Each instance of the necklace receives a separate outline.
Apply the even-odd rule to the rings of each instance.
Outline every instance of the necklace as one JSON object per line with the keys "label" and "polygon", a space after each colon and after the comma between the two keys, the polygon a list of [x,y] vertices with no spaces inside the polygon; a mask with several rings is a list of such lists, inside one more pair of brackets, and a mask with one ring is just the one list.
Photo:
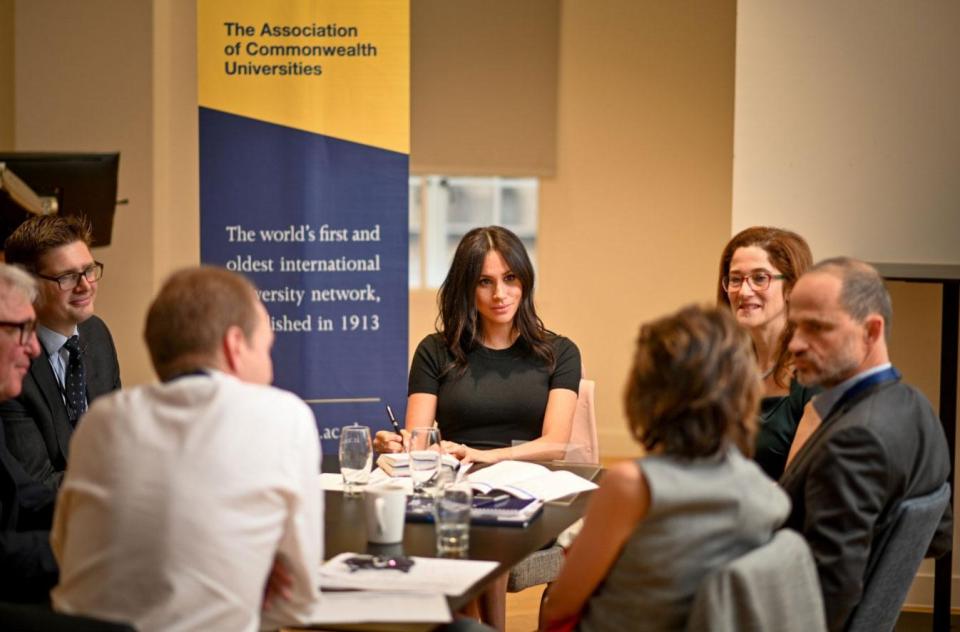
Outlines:
{"label": "necklace", "polygon": [[774,364],[762,374],[762,380],[766,380],[768,378],[773,374],[776,367],[776,364]]}

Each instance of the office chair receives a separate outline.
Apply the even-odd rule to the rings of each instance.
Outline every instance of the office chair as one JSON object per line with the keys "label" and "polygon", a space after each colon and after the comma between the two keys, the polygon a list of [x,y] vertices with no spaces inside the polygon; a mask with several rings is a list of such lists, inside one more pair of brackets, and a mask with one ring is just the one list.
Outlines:
{"label": "office chair", "polygon": [[945,482],[942,486],[932,493],[902,501],[897,509],[893,524],[875,539],[868,561],[861,600],[847,624],[847,632],[879,632],[893,630],[900,615],[900,610],[921,562],[929,546],[951,496],[950,484]]}
{"label": "office chair", "polygon": [[[578,390],[578,398],[574,415],[570,441],[567,448],[565,460],[570,462],[599,464],[599,452],[594,402],[595,384],[593,380],[581,379]],[[555,544],[532,554],[517,564],[509,573],[507,585],[507,592],[518,592],[532,586],[554,582],[558,576],[564,562],[564,549],[559,544]]]}
{"label": "office chair", "polygon": [[686,628],[687,632],[762,632],[770,630],[781,632],[826,632],[826,626],[824,606],[816,568],[808,545],[801,535],[789,529],[782,529],[767,543],[729,562],[705,577],[696,591]]}

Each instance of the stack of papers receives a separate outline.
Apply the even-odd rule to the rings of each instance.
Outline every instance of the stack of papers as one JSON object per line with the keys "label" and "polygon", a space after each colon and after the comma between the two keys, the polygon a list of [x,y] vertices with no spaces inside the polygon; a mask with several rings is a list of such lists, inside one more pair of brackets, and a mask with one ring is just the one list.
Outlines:
{"label": "stack of papers", "polygon": [[320,574],[320,589],[348,589],[402,592],[434,593],[455,596],[462,594],[496,567],[497,562],[441,558],[412,557],[414,564],[407,572],[394,569],[363,569],[351,571],[345,560],[360,555],[348,552],[340,554],[323,564]]}
{"label": "stack of papers", "polygon": [[453,620],[444,595],[407,592],[403,593],[384,591],[327,591],[322,593],[320,601],[311,614],[311,626],[357,623],[448,623]]}
{"label": "stack of papers", "polygon": [[338,555],[321,566],[320,577],[321,601],[311,614],[311,624],[326,624],[400,622],[449,623],[452,618],[445,596],[461,595],[497,567],[497,562],[438,558],[412,557],[413,564],[406,573],[395,569],[375,568],[352,570],[345,561],[353,557],[369,557],[368,555],[348,552]]}
{"label": "stack of papers", "polygon": [[[368,487],[372,487],[388,483],[403,487],[408,495],[413,493],[413,483],[410,478],[400,479],[394,479],[378,468],[371,472],[367,485]],[[344,488],[342,475],[338,473],[320,473],[320,488],[326,491],[343,491]]]}
{"label": "stack of papers", "polygon": [[[378,467],[390,476],[397,477],[409,477],[409,453],[384,453],[379,456],[376,463]],[[443,454],[441,458],[443,466],[456,470],[460,464],[456,458],[448,454]]]}

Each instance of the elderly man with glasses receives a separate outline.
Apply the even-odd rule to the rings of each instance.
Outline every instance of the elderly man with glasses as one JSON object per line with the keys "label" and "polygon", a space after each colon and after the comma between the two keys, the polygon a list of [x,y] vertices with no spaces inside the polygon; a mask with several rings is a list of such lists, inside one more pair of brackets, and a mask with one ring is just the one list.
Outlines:
{"label": "elderly man with glasses", "polygon": [[0,415],[4,420],[5,439],[10,452],[19,460],[29,476],[54,490],[59,487],[67,463],[69,442],[75,426],[93,399],[121,387],[116,350],[109,329],[93,312],[99,282],[103,274],[103,264],[94,260],[90,250],[92,232],[89,224],[83,217],[51,215],[31,218],[18,227],[4,243],[6,262],[19,265],[34,276],[39,286],[35,306],[38,324],[36,333],[42,352],[32,362],[19,397],[0,403]]}
{"label": "elderly man with glasses", "polygon": [[[0,431],[0,601],[45,601],[49,590],[57,581],[57,567],[49,543],[49,533],[55,496],[53,491],[31,479],[23,469],[20,463],[7,449],[4,433]],[[0,263],[0,401],[20,395],[22,381],[33,359],[40,353],[35,331],[36,323],[32,304],[37,292],[35,280],[21,270]],[[5,424],[0,417],[0,428]]]}

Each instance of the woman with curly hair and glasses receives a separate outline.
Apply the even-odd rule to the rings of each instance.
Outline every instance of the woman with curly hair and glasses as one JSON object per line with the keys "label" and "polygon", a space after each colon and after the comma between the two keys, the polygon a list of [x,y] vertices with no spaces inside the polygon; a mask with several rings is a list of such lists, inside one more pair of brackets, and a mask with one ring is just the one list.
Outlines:
{"label": "woman with curly hair and glasses", "polygon": [[583,529],[572,545],[560,577],[548,593],[541,614],[547,629],[610,630],[683,630],[694,594],[702,578],[727,562],[767,542],[790,511],[786,495],[748,457],[753,453],[757,403],[763,388],[749,337],[726,309],[690,307],[641,327],[624,399],[631,432],[646,451],[645,457],[613,466],[604,475],[588,506]]}
{"label": "woman with curly hair and glasses", "polygon": [[737,322],[749,332],[763,382],[763,396],[760,406],[760,424],[757,435],[755,460],[772,479],[778,480],[787,465],[789,451],[805,406],[817,391],[800,385],[793,377],[793,362],[788,347],[792,331],[787,322],[787,309],[790,293],[798,278],[812,266],[812,253],[807,243],[799,234],[783,229],[759,226],[745,229],[733,237],[723,250],[717,284],[717,305],[731,309]]}

